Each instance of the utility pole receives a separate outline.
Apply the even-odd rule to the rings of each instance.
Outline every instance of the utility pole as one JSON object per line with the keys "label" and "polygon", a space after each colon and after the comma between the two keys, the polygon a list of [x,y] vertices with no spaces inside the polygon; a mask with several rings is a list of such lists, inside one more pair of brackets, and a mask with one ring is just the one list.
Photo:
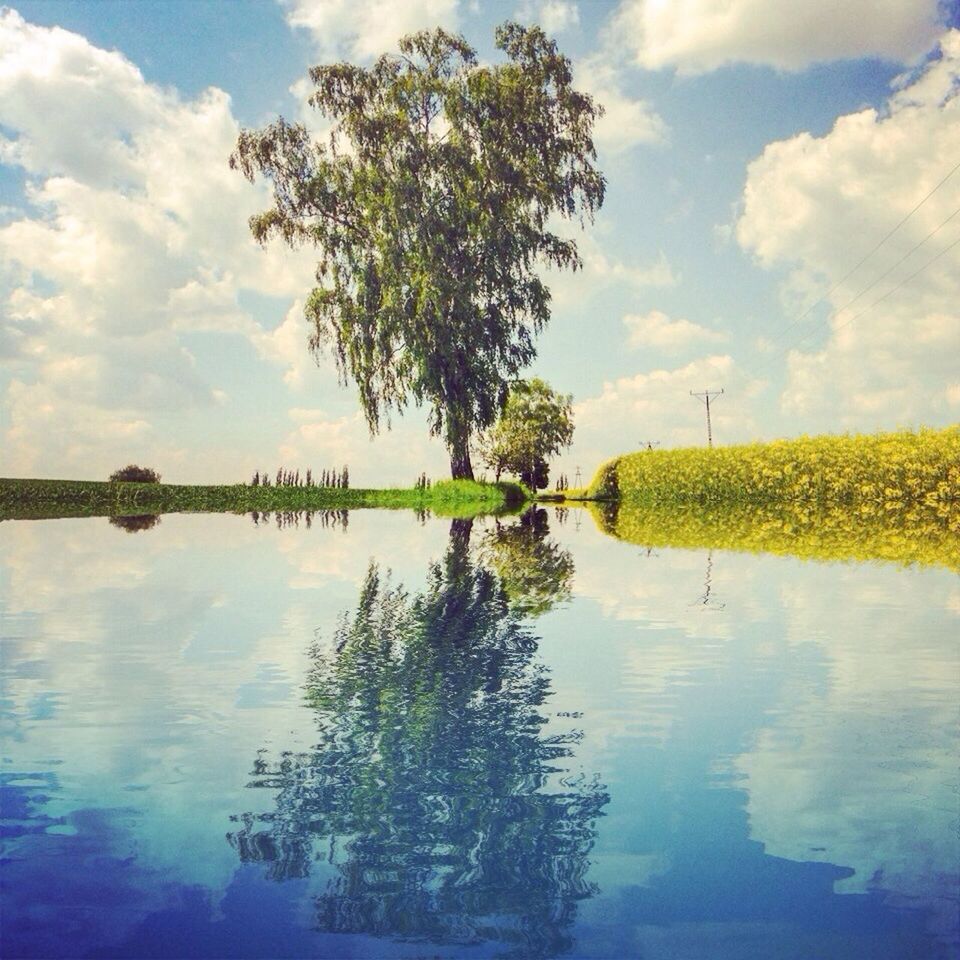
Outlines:
{"label": "utility pole", "polygon": [[656,447],[660,446],[661,441],[641,440],[640,445],[647,450],[652,450]]}
{"label": "utility pole", "polygon": [[705,403],[708,435],[708,447],[712,449],[712,433],[710,413],[710,402],[712,397],[718,397],[724,393],[723,387],[719,391],[715,390],[706,390],[702,392],[698,392],[690,391],[690,395],[696,397]]}
{"label": "utility pole", "polygon": [[580,467],[577,465],[575,473],[575,485],[574,483],[575,488],[579,488],[581,485],[581,474]]}

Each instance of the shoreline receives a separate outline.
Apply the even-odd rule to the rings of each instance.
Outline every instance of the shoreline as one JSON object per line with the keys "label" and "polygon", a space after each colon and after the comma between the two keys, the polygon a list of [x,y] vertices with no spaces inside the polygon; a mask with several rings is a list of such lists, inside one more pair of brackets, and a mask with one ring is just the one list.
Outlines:
{"label": "shoreline", "polygon": [[443,516],[465,516],[513,512],[530,501],[527,490],[515,483],[484,484],[470,481],[439,481],[427,489],[411,488],[378,489],[292,486],[209,485],[0,478],[0,520],[137,515],[195,512],[229,513],[318,511],[377,508],[427,510]]}

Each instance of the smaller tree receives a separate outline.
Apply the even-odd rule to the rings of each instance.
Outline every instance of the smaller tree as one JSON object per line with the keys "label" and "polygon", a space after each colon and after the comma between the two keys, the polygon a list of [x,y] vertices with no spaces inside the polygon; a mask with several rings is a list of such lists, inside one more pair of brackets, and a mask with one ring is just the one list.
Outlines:
{"label": "smaller tree", "polygon": [[547,488],[549,475],[548,459],[570,444],[573,436],[572,396],[555,393],[544,380],[534,378],[528,381],[518,381],[511,388],[499,419],[480,439],[479,450],[481,460],[493,470],[498,482],[503,472],[516,475],[532,490]]}
{"label": "smaller tree", "polygon": [[142,467],[134,464],[130,464],[112,473],[108,479],[113,482],[159,483],[161,479],[161,475],[156,471],[151,468]]}

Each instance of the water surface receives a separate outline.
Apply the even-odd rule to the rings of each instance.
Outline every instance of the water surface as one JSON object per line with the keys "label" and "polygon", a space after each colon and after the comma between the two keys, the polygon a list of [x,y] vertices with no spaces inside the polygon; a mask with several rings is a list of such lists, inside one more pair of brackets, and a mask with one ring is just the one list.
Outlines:
{"label": "water surface", "polygon": [[181,515],[112,526],[103,518],[1,523],[3,954],[10,957],[397,957],[948,958],[958,950],[958,740],[960,583],[948,568],[815,561],[709,548],[642,547],[608,538],[582,513],[539,513],[522,519],[454,521],[376,510],[283,523],[220,515]]}

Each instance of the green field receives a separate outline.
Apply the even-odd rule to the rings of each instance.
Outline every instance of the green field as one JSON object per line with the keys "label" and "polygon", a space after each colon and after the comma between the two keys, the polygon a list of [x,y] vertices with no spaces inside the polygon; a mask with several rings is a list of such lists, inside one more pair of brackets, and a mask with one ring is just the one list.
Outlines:
{"label": "green field", "polygon": [[487,484],[463,480],[438,482],[426,489],[347,489],[330,487],[222,485],[218,486],[0,478],[0,519],[31,519],[92,516],[126,516],[180,512],[284,512],[338,510],[376,507],[424,509],[441,515],[458,516],[506,512],[520,508],[528,499],[525,489],[514,483]]}

